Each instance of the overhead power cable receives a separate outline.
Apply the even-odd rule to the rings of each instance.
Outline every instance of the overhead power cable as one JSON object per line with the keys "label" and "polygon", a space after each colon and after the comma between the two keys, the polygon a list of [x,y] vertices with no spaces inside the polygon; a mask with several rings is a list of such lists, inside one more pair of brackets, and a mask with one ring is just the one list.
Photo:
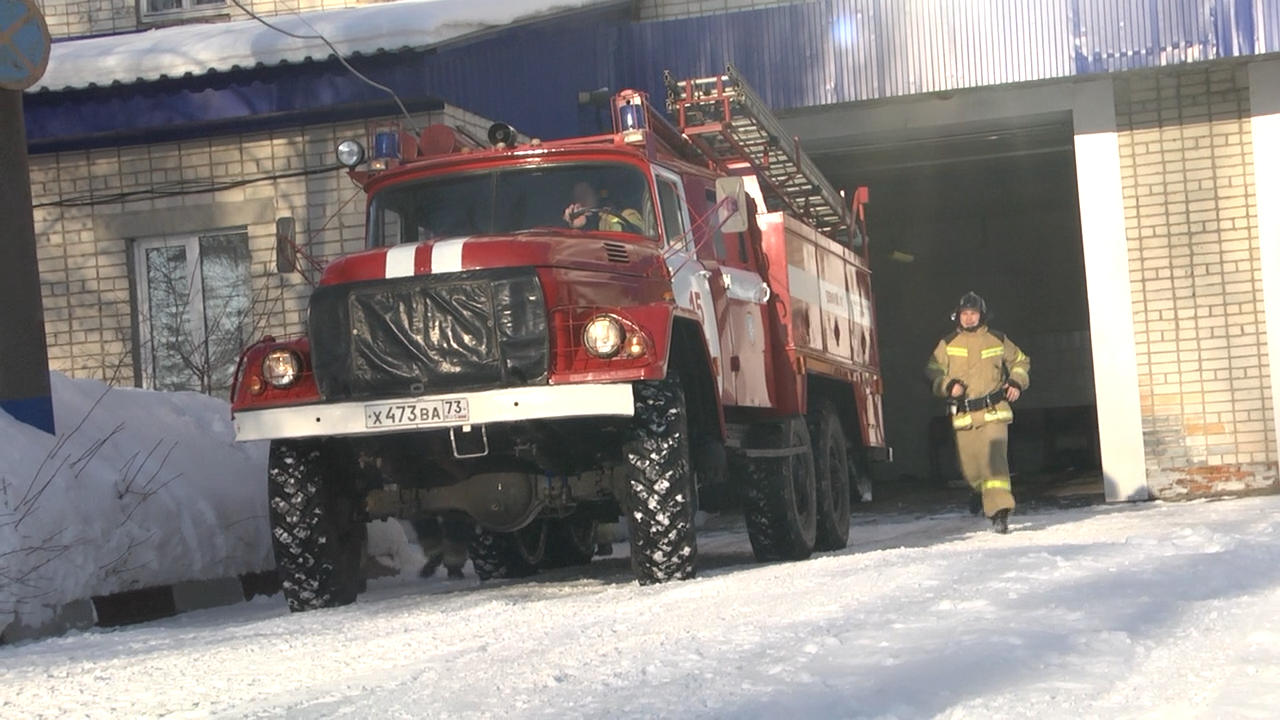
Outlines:
{"label": "overhead power cable", "polygon": [[390,95],[404,115],[409,126],[416,135],[421,133],[399,97],[391,88],[373,81],[354,68],[331,42],[312,26],[296,9],[290,8],[297,19],[313,31],[314,35],[303,35],[281,28],[260,16],[245,6],[241,0],[230,0],[233,4],[259,23],[272,30],[288,37],[301,40],[317,40],[324,43],[343,66],[356,77],[367,84]]}
{"label": "overhead power cable", "polygon": [[146,188],[105,194],[92,192],[34,204],[32,208],[59,207],[85,207],[166,197],[173,197],[202,194],[232,189],[258,183],[331,173],[342,167],[338,165],[329,165],[324,167],[263,175],[219,182],[183,180],[151,186]]}

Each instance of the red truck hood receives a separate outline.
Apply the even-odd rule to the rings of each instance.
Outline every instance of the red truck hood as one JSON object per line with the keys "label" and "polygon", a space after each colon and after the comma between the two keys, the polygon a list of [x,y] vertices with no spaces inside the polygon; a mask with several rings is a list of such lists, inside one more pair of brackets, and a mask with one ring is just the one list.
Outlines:
{"label": "red truck hood", "polygon": [[528,266],[568,268],[629,275],[645,275],[664,265],[656,242],[638,239],[617,240],[585,235],[570,235],[548,232],[498,236],[476,236],[436,239],[419,243],[372,249],[341,257],[326,265],[320,282],[322,286],[361,281],[491,268]]}

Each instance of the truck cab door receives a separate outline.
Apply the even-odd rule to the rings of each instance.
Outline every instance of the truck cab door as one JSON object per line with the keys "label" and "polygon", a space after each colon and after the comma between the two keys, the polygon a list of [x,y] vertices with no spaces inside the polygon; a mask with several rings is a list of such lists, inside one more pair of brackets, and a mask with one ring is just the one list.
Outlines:
{"label": "truck cab door", "polygon": [[666,246],[664,253],[671,276],[677,306],[699,320],[716,377],[717,389],[722,399],[733,386],[727,380],[721,340],[710,283],[711,272],[697,258],[690,230],[691,224],[682,181],[679,175],[659,167],[653,167],[659,208]]}

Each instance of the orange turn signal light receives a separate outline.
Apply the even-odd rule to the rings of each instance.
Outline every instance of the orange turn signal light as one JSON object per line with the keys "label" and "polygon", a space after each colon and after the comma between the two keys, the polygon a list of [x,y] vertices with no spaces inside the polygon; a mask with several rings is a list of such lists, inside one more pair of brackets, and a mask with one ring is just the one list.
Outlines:
{"label": "orange turn signal light", "polygon": [[627,355],[632,358],[637,358],[643,356],[647,350],[645,341],[642,335],[637,333],[629,336],[624,347]]}

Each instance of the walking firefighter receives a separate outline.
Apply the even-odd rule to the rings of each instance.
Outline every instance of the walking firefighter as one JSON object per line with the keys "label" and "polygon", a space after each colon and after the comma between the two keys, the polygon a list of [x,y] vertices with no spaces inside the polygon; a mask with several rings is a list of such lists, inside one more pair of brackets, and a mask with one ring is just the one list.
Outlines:
{"label": "walking firefighter", "polygon": [[988,327],[988,312],[985,301],[975,293],[970,292],[961,297],[952,316],[957,328],[939,342],[926,369],[934,395],[946,399],[955,435],[961,469],[974,493],[969,508],[975,515],[980,509],[991,521],[993,532],[1008,533],[1008,519],[1015,506],[1008,463],[1008,426],[1014,417],[1011,406],[1029,386],[1030,359],[1005,335]]}

